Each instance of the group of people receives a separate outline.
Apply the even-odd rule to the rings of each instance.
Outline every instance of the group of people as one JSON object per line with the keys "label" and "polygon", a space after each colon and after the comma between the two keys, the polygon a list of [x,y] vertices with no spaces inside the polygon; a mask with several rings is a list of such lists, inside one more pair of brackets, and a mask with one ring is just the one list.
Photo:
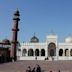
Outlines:
{"label": "group of people", "polygon": [[29,65],[26,71],[27,72],[42,72],[41,69],[41,68],[37,63],[36,68],[35,66],[32,70],[30,66]]}
{"label": "group of people", "polygon": [[[27,72],[43,72],[40,66],[40,65],[37,64],[34,68],[31,68],[29,65],[26,71]],[[61,72],[59,69],[58,72]],[[54,71],[50,71],[48,72],[52,72]]]}

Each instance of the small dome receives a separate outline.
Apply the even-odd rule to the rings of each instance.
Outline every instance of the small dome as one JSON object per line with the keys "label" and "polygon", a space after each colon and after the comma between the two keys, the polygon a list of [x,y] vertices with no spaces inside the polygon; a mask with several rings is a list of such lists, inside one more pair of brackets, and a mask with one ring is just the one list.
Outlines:
{"label": "small dome", "polygon": [[7,39],[2,40],[3,43],[10,45],[11,44],[9,40]]}
{"label": "small dome", "polygon": [[39,42],[39,40],[35,35],[31,38],[30,42],[35,43]]}
{"label": "small dome", "polygon": [[68,36],[65,40],[66,43],[72,43],[72,36]]}

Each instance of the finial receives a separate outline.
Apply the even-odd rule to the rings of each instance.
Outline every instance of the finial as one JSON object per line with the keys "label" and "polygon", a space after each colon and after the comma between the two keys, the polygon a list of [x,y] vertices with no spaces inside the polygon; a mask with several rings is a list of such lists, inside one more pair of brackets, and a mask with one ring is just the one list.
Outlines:
{"label": "finial", "polygon": [[20,11],[18,9],[17,7],[17,11]]}
{"label": "finial", "polygon": [[16,16],[20,16],[18,8],[17,9],[14,15]]}
{"label": "finial", "polygon": [[20,17],[19,19],[20,14],[18,8],[17,9],[15,13],[14,12],[14,16],[13,20],[17,20],[20,21]]}
{"label": "finial", "polygon": [[34,32],[34,37],[36,35]]}
{"label": "finial", "polygon": [[55,35],[55,34],[53,30],[51,30],[51,35]]}

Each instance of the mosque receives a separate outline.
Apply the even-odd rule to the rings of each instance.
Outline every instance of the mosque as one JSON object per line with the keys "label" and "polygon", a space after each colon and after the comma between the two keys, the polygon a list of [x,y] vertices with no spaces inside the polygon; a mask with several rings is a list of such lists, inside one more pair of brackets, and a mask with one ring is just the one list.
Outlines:
{"label": "mosque", "polygon": [[31,38],[29,42],[26,42],[20,43],[17,38],[18,38],[18,33],[19,29],[18,27],[20,19],[19,16],[20,16],[19,11],[18,9],[14,14],[13,22],[12,35],[12,41],[11,41],[7,39],[2,40],[0,43],[0,63],[3,62],[15,61],[20,60],[50,60],[48,61],[57,60],[72,60],[72,36],[70,35],[67,37],[63,43],[59,43],[58,38],[59,37],[55,34],[50,34],[46,36],[46,38],[45,42],[39,42],[39,38],[35,35]]}
{"label": "mosque", "polygon": [[72,36],[71,35],[66,38],[65,41],[66,42],[60,43],[58,41],[58,36],[54,34],[51,34],[46,36],[46,41],[41,43],[40,41],[39,43],[39,39],[34,35],[30,40],[30,42],[28,42],[20,43],[20,47],[19,45],[17,53],[18,60],[72,60]]}

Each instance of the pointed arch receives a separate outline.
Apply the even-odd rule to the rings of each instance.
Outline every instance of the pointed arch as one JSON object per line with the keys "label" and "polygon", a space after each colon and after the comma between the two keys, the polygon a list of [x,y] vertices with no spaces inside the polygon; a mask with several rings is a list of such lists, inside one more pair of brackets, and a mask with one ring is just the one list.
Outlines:
{"label": "pointed arch", "polygon": [[39,56],[39,49],[36,49],[35,52],[35,56]]}
{"label": "pointed arch", "polygon": [[70,56],[72,56],[72,48],[70,51]]}
{"label": "pointed arch", "polygon": [[49,42],[48,49],[48,56],[56,56],[56,47],[55,43],[51,42],[50,44]]}
{"label": "pointed arch", "polygon": [[34,52],[33,49],[29,49],[28,52],[28,56],[34,56]]}
{"label": "pointed arch", "polygon": [[59,49],[59,56],[63,56],[63,49]]}
{"label": "pointed arch", "polygon": [[45,49],[41,49],[41,56],[45,56]]}
{"label": "pointed arch", "polygon": [[65,49],[65,56],[69,56],[69,50],[67,49]]}
{"label": "pointed arch", "polygon": [[25,49],[23,49],[22,54],[24,56],[26,56],[27,50]]}

